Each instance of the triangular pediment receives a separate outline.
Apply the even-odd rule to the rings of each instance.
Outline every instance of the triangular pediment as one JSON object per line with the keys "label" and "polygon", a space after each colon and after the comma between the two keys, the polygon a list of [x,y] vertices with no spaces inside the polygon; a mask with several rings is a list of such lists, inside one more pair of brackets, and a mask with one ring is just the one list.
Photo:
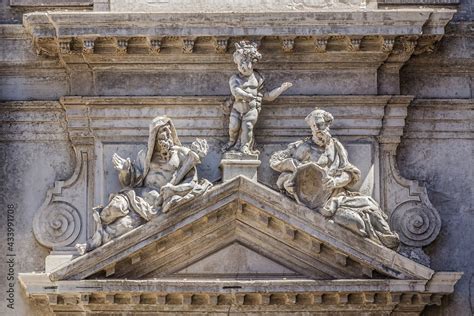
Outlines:
{"label": "triangular pediment", "polygon": [[276,271],[282,275],[315,279],[359,279],[382,278],[405,279],[430,279],[433,271],[387,248],[355,234],[329,221],[321,215],[295,202],[267,187],[243,177],[238,177],[230,181],[217,185],[200,197],[176,207],[134,230],[58,268],[49,275],[52,280],[77,280],[90,278],[149,279],[190,275],[196,277],[222,274],[231,277],[241,272],[263,278]]}
{"label": "triangular pediment", "polygon": [[289,278],[302,277],[302,275],[281,264],[270,259],[238,242],[235,242],[194,263],[174,273],[173,276],[184,278],[197,278],[201,277],[210,278],[246,279],[281,278]]}

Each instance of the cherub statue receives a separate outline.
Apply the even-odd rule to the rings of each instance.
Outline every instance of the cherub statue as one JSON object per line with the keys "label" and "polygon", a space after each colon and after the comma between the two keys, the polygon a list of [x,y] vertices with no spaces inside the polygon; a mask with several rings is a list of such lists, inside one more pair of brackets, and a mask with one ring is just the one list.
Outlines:
{"label": "cherub statue", "polygon": [[359,235],[391,248],[396,248],[399,244],[399,238],[397,234],[391,231],[387,221],[387,216],[380,208],[377,202],[371,197],[348,189],[360,179],[360,170],[348,161],[348,155],[343,145],[336,139],[331,136],[329,129],[333,121],[333,117],[330,113],[320,109],[315,109],[305,118],[312,131],[312,137],[307,138],[288,145],[286,150],[275,152],[270,159],[271,168],[281,173],[277,181],[278,188],[300,203],[318,211],[323,215],[330,218],[335,222]]}
{"label": "cherub statue", "polygon": [[271,91],[267,92],[264,87],[264,78],[259,72],[253,69],[253,65],[263,57],[257,50],[257,44],[244,41],[235,44],[236,50],[233,55],[234,62],[236,63],[239,73],[232,76],[229,81],[230,88],[232,96],[227,106],[231,107],[229,125],[229,142],[223,147],[223,152],[233,150],[247,154],[258,154],[258,152],[254,147],[254,135],[253,130],[258,118],[259,113],[261,109],[262,101],[273,101],[281,94],[292,86],[292,83],[286,82],[279,87]]}
{"label": "cherub statue", "polygon": [[119,193],[111,195],[109,202],[105,207],[100,206],[93,209],[93,215],[95,222],[95,234],[84,244],[77,244],[76,247],[81,254],[96,248],[109,241],[137,227],[150,220],[160,212],[167,212],[169,208],[180,202],[191,199],[205,192],[212,184],[206,180],[198,180],[196,166],[207,153],[208,147],[206,140],[197,139],[190,148],[184,147],[180,142],[171,119],[165,116],[157,116],[150,124],[147,149],[139,151],[137,160],[133,163],[129,158],[125,159],[114,153],[112,160],[114,167],[118,172],[119,180],[123,188]]}

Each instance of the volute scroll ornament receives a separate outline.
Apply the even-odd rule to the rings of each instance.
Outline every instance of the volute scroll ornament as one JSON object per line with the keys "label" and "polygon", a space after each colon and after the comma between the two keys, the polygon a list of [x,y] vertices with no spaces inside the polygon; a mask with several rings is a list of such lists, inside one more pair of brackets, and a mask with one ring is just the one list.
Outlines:
{"label": "volute scroll ornament", "polygon": [[401,242],[406,245],[412,247],[423,247],[428,245],[433,242],[438,235],[441,227],[441,220],[438,212],[434,209],[421,205],[408,202],[400,205],[393,211],[390,217],[390,222],[395,231],[397,231],[400,237]]}
{"label": "volute scroll ornament", "polygon": [[56,248],[68,246],[76,240],[79,235],[81,228],[81,219],[78,211],[71,203],[55,201],[46,208],[41,209],[36,215],[33,222],[33,227],[35,236],[38,242],[44,246],[50,248]]}
{"label": "volute scroll ornament", "polygon": [[59,250],[63,252],[74,252],[74,244],[85,240],[87,217],[79,211],[87,207],[87,194],[89,185],[87,176],[88,172],[90,154],[87,150],[81,149],[76,149],[76,166],[72,175],[68,180],[55,182],[54,187],[48,190],[46,197],[41,207],[35,214],[33,220],[33,232],[36,239],[40,244],[53,250]]}

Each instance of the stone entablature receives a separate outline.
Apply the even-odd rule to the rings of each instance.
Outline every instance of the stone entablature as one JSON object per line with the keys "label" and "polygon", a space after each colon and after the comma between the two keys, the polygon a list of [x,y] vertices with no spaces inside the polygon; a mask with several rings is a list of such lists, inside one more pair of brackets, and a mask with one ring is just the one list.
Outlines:
{"label": "stone entablature", "polygon": [[[244,37],[259,43],[266,37],[276,37],[276,43],[286,52],[305,50],[314,52],[337,51],[359,52],[359,50],[386,53],[390,52],[397,37],[408,36],[416,43],[420,37],[418,52],[420,53],[439,40],[444,33],[444,27],[454,14],[454,10],[442,9],[434,10],[426,9],[414,10],[370,10],[362,12],[339,11],[301,12],[275,12],[263,15],[256,13],[205,13],[201,14],[177,13],[172,15],[160,13],[83,13],[48,12],[27,14],[24,18],[24,26],[32,34],[37,51],[48,55],[67,54],[74,52],[81,54],[90,54],[95,52],[143,55],[164,52],[170,48],[176,48],[186,54],[198,51],[224,53],[229,42],[236,42]],[[186,21],[186,26],[176,27],[174,20],[178,17]]]}
{"label": "stone entablature", "polygon": [[167,12],[171,13],[184,12],[243,12],[247,13],[251,10],[252,12],[267,13],[277,11],[297,11],[332,10],[337,9],[342,10],[346,9],[355,10],[363,10],[367,8],[377,8],[377,0],[335,0],[331,1],[327,0],[292,0],[262,1],[242,0],[238,2],[213,0],[199,0],[191,2],[184,0],[176,0],[172,1],[166,0],[109,0],[109,9],[113,12]]}
{"label": "stone entablature", "polygon": [[410,114],[407,119],[406,128],[404,137],[410,139],[473,139],[474,135],[473,131],[474,113],[474,101],[470,99],[416,99],[409,108]]}
{"label": "stone entablature", "polygon": [[70,315],[81,315],[85,312],[93,313],[116,312],[169,312],[173,313],[198,312],[210,312],[227,314],[252,313],[296,313],[321,312],[332,313],[337,312],[344,315],[359,315],[364,312],[376,315],[411,315],[420,313],[427,305],[441,305],[442,296],[453,291],[454,283],[460,278],[460,274],[439,272],[435,274],[431,280],[343,280],[331,281],[297,280],[255,280],[249,281],[156,279],[152,280],[92,280],[52,282],[43,274],[21,274],[21,283],[37,306],[42,306],[45,312],[66,312]]}

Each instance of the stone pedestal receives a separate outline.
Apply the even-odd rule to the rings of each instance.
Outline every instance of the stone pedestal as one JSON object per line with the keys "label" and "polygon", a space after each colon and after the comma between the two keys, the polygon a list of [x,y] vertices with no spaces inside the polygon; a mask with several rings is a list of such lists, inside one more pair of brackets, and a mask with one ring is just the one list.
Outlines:
{"label": "stone pedestal", "polygon": [[237,176],[241,175],[246,177],[254,181],[257,181],[257,168],[260,166],[261,162],[258,158],[258,155],[249,155],[238,153],[228,152],[223,155],[220,165],[223,173],[222,179],[224,182],[229,180]]}

